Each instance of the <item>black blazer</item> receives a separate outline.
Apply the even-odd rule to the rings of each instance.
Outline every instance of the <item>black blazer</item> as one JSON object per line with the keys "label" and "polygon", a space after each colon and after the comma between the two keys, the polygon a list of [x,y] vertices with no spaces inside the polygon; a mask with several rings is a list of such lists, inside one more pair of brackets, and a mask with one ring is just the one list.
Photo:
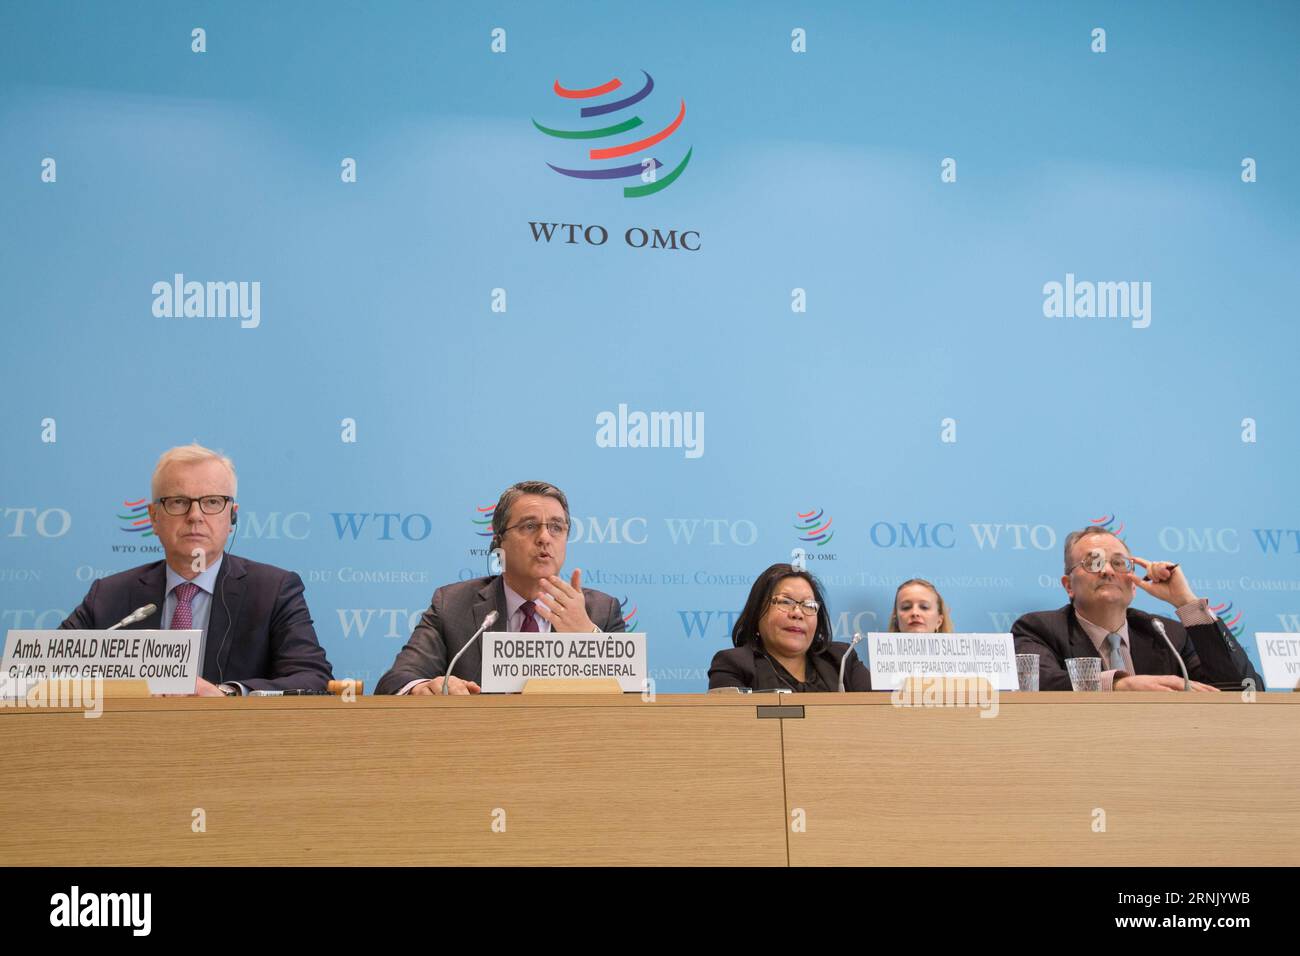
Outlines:
{"label": "black blazer", "polygon": [[[1079,622],[1073,606],[1068,605],[1057,610],[1035,612],[1021,616],[1012,627],[1016,653],[1039,654],[1040,690],[1072,690],[1065,662],[1067,658],[1100,656]],[[1256,690],[1264,690],[1264,682],[1252,666],[1244,650],[1221,621],[1185,628],[1176,620],[1160,616],[1169,638],[1184,660],[1190,679],[1205,683],[1240,683],[1248,678],[1254,680]],[[1169,649],[1152,624],[1156,616],[1130,607],[1127,611],[1130,651],[1134,668],[1139,675],[1180,675],[1180,670]]]}
{"label": "black blazer", "polygon": [[[304,596],[304,584],[297,573],[226,553],[219,568],[210,605],[201,676],[213,684],[236,681],[251,690],[298,689],[325,691],[333,671],[318,641]],[[125,629],[160,629],[166,589],[165,562],[159,561],[96,580],[80,606],[60,625],[61,629],[107,629],[139,607],[153,602],[159,608],[149,617]]]}
{"label": "black blazer", "polygon": [[[741,687],[755,690],[790,689],[787,683],[779,678],[772,662],[755,641],[741,646],[722,650],[715,654],[709,670],[709,688],[728,687]],[[809,650],[808,655],[811,663],[831,691],[837,690],[840,664],[850,646],[847,642],[832,642],[828,648],[819,651]],[[845,690],[850,691],[871,691],[870,673],[854,650],[845,671]]]}
{"label": "black blazer", "polygon": [[[392,666],[380,679],[374,690],[374,694],[396,694],[412,680],[437,678],[444,675],[448,664],[474,634],[489,612],[495,609],[499,613],[492,632],[505,631],[508,626],[507,604],[503,578],[498,575],[449,584],[438,588],[407,643],[398,654]],[[605,632],[623,632],[626,628],[618,601],[608,594],[584,587],[585,606],[589,618]],[[478,683],[481,679],[482,645],[481,638],[458,661],[453,676]]]}

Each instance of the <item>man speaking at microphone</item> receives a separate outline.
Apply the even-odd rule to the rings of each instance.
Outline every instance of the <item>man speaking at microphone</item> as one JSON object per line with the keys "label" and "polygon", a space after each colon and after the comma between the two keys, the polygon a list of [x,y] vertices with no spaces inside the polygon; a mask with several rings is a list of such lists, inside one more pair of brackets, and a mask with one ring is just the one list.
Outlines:
{"label": "man speaking at microphone", "polygon": [[626,630],[618,602],[608,594],[581,587],[581,570],[575,570],[568,581],[561,577],[570,525],[568,502],[561,489],[545,482],[527,481],[510,486],[501,496],[493,512],[491,549],[498,554],[503,569],[502,574],[441,586],[390,670],[377,682],[376,694],[441,694],[449,662],[465,648],[448,680],[447,694],[475,694],[480,692],[481,638],[466,650],[467,643],[478,635],[491,612],[496,611],[493,631],[551,633],[620,632]]}
{"label": "man speaking at microphone", "polygon": [[[1208,600],[1196,597],[1179,565],[1133,557],[1124,542],[1113,534],[1094,526],[1070,532],[1064,544],[1065,568],[1061,581],[1072,602],[1059,610],[1026,613],[1012,625],[1016,654],[1039,654],[1040,690],[1071,690],[1066,659],[1099,656],[1102,660],[1101,690],[1145,691],[1217,691],[1212,682],[1245,688],[1248,678],[1259,691],[1265,684],[1234,637],[1208,607]],[[1179,621],[1158,617],[1130,607],[1138,587],[1174,607]],[[1162,628],[1184,663],[1188,677],[1186,688],[1181,668],[1161,633]]]}
{"label": "man speaking at microphone", "polygon": [[232,460],[198,444],[173,448],[161,455],[152,477],[149,510],[153,530],[164,549],[166,559],[96,580],[81,605],[59,626],[64,629],[108,629],[146,604],[156,609],[126,626],[147,629],[198,629],[204,631],[204,656],[196,691],[201,696],[239,696],[251,690],[325,690],[333,672],[316,637],[299,574],[223,552],[237,521],[237,479]]}

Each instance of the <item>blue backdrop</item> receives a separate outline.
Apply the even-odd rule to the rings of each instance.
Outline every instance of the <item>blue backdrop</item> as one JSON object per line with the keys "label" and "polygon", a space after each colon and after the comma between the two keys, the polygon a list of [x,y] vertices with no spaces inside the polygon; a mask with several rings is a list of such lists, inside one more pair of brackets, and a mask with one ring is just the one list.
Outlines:
{"label": "blue backdrop", "polygon": [[[801,548],[827,585],[838,634],[884,628],[895,583],[917,574],[937,581],[961,630],[1004,630],[1022,611],[1062,605],[1060,545],[1068,529],[1093,522],[1119,529],[1137,555],[1179,560],[1256,656],[1254,631],[1300,630],[1300,521],[1290,480],[1297,465],[1294,314],[1300,187],[1286,164],[1296,153],[1300,9],[1293,3],[876,4],[626,4],[6,3],[0,11],[0,273],[3,277],[3,474],[0,478],[0,628],[56,626],[98,576],[156,559],[157,542],[134,518],[161,450],[194,439],[234,456],[240,479],[239,554],[298,570],[335,675],[378,680],[438,584],[485,573],[484,511],[511,481],[541,477],[566,489],[576,518],[568,565],[623,601],[630,623],[647,634],[659,691],[699,691],[757,571]],[[605,447],[597,419],[622,407],[703,425],[668,447]],[[242,317],[168,316],[173,277],[206,284],[244,283]],[[655,159],[654,181],[560,174],[616,168]],[[543,133],[603,129],[637,117],[642,125],[586,140]],[[651,76],[646,97],[609,113],[579,114],[638,94]],[[616,157],[589,152],[671,135]]]}

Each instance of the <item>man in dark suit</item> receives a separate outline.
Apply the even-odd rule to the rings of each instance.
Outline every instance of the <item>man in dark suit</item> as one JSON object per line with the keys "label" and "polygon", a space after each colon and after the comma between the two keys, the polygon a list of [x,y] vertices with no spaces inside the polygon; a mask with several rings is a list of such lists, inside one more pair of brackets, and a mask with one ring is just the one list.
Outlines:
{"label": "man in dark suit", "polygon": [[146,604],[156,604],[159,610],[129,627],[144,629],[197,629],[205,631],[204,656],[196,692],[202,696],[236,696],[252,690],[325,690],[333,673],[316,636],[305,600],[303,583],[296,573],[224,553],[225,544],[237,521],[236,476],[230,459],[196,444],[172,449],[162,455],[153,475],[149,512],[153,529],[163,547],[166,559],[96,580],[81,605],[59,627],[104,630]]}
{"label": "man in dark suit", "polygon": [[[490,611],[499,613],[492,631],[545,633],[620,632],[626,629],[618,602],[608,594],[581,587],[581,570],[575,570],[568,582],[559,575],[565,560],[570,513],[563,491],[548,483],[531,481],[514,484],[503,493],[492,515],[492,547],[502,566],[502,574],[438,587],[429,606],[390,670],[377,682],[377,694],[440,694],[448,664],[477,631]],[[449,679],[449,694],[479,694],[482,656],[480,639],[461,657]]]}
{"label": "man in dark suit", "polygon": [[[1214,683],[1263,688],[1263,681],[1250,663],[1246,653],[1208,607],[1208,600],[1194,595],[1180,565],[1131,557],[1126,544],[1114,535],[1095,526],[1072,532],[1065,540],[1065,572],[1061,580],[1072,602],[1059,610],[1034,612],[1023,616],[1011,627],[1017,654],[1039,654],[1040,690],[1071,690],[1066,659],[1099,656],[1103,661],[1102,690],[1185,690],[1181,670],[1157,628],[1158,621],[1185,664],[1189,679],[1186,690],[1215,691]],[[1157,616],[1130,607],[1138,587],[1175,607],[1178,620]],[[1136,567],[1145,572],[1143,578],[1134,573]]]}

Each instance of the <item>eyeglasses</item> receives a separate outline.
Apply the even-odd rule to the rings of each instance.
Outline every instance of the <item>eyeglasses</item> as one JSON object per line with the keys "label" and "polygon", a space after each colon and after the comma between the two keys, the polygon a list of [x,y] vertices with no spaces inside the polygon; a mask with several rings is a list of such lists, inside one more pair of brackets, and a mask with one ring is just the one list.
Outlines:
{"label": "eyeglasses", "polygon": [[522,532],[524,536],[531,537],[537,534],[541,528],[545,527],[550,534],[555,537],[567,536],[569,526],[567,521],[560,519],[552,519],[542,523],[535,520],[529,519],[503,529],[503,534],[510,531],[515,530]]}
{"label": "eyeglasses", "polygon": [[193,503],[197,501],[203,514],[214,515],[222,513],[229,503],[233,502],[233,497],[221,495],[207,495],[196,498],[192,498],[185,496],[167,496],[156,499],[156,503],[161,504],[164,510],[168,515],[177,516],[187,515],[190,511]]}
{"label": "eyeglasses", "polygon": [[1104,567],[1108,564],[1114,573],[1119,574],[1131,573],[1137,564],[1130,556],[1117,554],[1112,556],[1107,560],[1105,553],[1099,550],[1092,550],[1079,562],[1067,569],[1067,574],[1076,568],[1081,567],[1093,574],[1101,573]]}
{"label": "eyeglasses", "polygon": [[816,615],[820,608],[820,604],[814,600],[796,601],[788,597],[781,596],[771,599],[771,605],[777,607],[787,614],[790,614],[797,607],[812,615]]}

